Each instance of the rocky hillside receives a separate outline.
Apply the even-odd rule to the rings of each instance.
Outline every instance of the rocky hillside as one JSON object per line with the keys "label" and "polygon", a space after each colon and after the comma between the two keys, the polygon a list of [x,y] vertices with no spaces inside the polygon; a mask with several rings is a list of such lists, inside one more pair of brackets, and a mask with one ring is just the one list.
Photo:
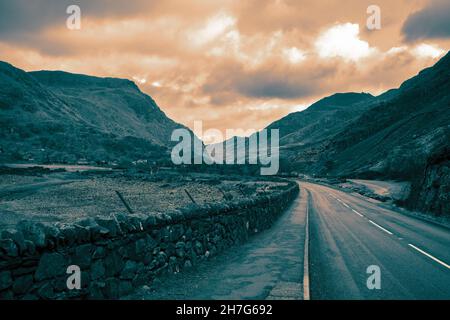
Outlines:
{"label": "rocky hillside", "polygon": [[407,205],[413,208],[423,211],[430,211],[442,216],[450,214],[450,146],[446,145],[428,158],[424,172],[417,175],[413,180],[413,187]]}
{"label": "rocky hillside", "polygon": [[[312,105],[304,111],[292,113],[281,119],[270,124],[266,129],[278,129],[280,141],[280,153],[282,164],[281,169],[284,171],[294,171],[303,170],[316,161],[315,156],[320,152],[314,148],[322,142],[326,141],[339,132],[365,111],[371,107],[375,99],[372,95],[365,93],[338,93],[322,99]],[[234,155],[231,153],[225,153],[225,158],[237,157],[238,148],[245,145],[247,151],[249,146],[249,138],[238,137],[234,137],[235,145]],[[248,158],[248,150],[246,155]]]}
{"label": "rocky hillside", "polygon": [[281,168],[284,171],[292,171],[309,172],[315,167],[320,155],[326,150],[327,144],[332,137],[340,132],[347,126],[351,124],[355,119],[373,106],[376,100],[372,95],[365,93],[338,93],[322,99],[312,105],[304,111],[293,113],[269,125],[266,129],[279,129],[280,135],[280,146]]}
{"label": "rocky hillside", "polygon": [[88,161],[128,161],[142,159],[167,159],[170,145],[170,136],[173,129],[181,126],[166,117],[151,98],[140,91],[132,81],[113,78],[102,78],[57,71],[26,72],[4,62],[0,62],[0,133],[2,137],[0,144],[0,161],[68,162],[72,163],[84,159]]}
{"label": "rocky hillside", "polygon": [[448,172],[448,152],[450,145],[450,53],[434,65],[422,71],[416,76],[406,81],[397,89],[392,89],[377,97],[353,93],[336,95],[323,99],[304,111],[292,114],[271,124],[268,128],[280,128],[280,144],[281,170],[288,172],[293,171],[320,176],[408,180],[414,184],[408,204],[413,208],[440,213],[448,212],[449,177]]}
{"label": "rocky hillside", "polygon": [[393,90],[377,98],[377,104],[366,112],[331,139],[326,153],[322,154],[321,163],[328,161],[329,168],[322,167],[321,173],[344,176],[390,178],[411,180],[425,168],[428,158],[437,150],[450,143],[450,55],[448,54],[434,66],[424,70],[415,77],[403,83],[399,89]]}

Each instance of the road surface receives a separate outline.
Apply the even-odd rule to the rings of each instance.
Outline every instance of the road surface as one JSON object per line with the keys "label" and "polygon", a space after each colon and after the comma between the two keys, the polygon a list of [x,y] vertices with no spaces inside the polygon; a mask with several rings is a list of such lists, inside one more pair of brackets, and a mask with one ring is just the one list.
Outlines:
{"label": "road surface", "polygon": [[[144,287],[127,298],[138,299],[303,299],[309,293],[311,299],[450,299],[450,230],[430,223],[389,210],[358,194],[351,194],[325,186],[300,181],[300,195],[289,208],[271,228],[253,237],[246,244],[234,247],[189,271],[163,277],[153,288]],[[366,282],[371,275],[366,271],[371,265],[380,269],[380,289],[369,289]],[[309,290],[302,285],[309,282]],[[305,246],[307,237],[309,246]],[[309,254],[305,256],[305,247]]]}
{"label": "road surface", "polygon": [[[366,201],[364,197],[343,192],[324,186],[303,182],[299,185],[310,195],[309,204],[310,238],[310,278],[312,299],[450,299],[450,231],[445,228],[383,208],[372,202]],[[381,288],[369,290],[366,284],[368,277],[367,268],[372,265],[379,266],[380,272]]]}

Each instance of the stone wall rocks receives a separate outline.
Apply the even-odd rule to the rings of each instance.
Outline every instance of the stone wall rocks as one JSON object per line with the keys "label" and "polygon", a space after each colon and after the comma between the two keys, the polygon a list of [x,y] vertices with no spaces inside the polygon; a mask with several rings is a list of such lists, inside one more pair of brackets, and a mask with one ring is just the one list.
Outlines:
{"label": "stone wall rocks", "polygon": [[[24,221],[0,233],[0,299],[116,299],[129,293],[136,287],[147,285],[154,287],[161,285],[158,276],[163,273],[172,272],[180,272],[186,268],[190,268],[233,245],[244,242],[253,234],[270,227],[273,222],[288,206],[298,194],[298,184],[290,182],[282,190],[278,190],[241,201],[234,200],[222,203],[199,205],[190,205],[183,208],[162,213],[127,215],[112,215],[108,218],[91,218],[80,220],[73,224],[56,223],[52,224],[35,223]],[[66,272],[69,265],[78,265],[81,271],[81,289],[68,290],[66,283],[67,279],[70,275]]]}

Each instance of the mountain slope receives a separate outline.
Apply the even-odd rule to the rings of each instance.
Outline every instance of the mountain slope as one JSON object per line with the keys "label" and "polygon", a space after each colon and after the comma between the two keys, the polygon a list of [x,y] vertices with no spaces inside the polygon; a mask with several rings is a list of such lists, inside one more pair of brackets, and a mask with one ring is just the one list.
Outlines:
{"label": "mountain slope", "polygon": [[133,82],[124,79],[102,78],[56,71],[26,72],[0,61],[0,132],[2,137],[0,147],[0,160],[7,161],[33,159],[37,161],[62,162],[73,162],[82,158],[92,161],[111,161],[166,158],[171,145],[170,136],[173,130],[182,126],[167,118],[150,97],[141,92]]}
{"label": "mountain slope", "polygon": [[[348,176],[383,177],[396,178],[410,180],[416,176],[419,170],[423,170],[429,157],[437,149],[450,142],[450,54],[446,55],[436,65],[421,72],[415,77],[403,83],[399,89],[389,93],[390,99],[384,101],[369,110],[333,138],[330,142],[330,148],[323,157],[333,162],[332,168],[328,170],[329,174]],[[383,96],[378,97],[382,100]]]}
{"label": "mountain slope", "polygon": [[[310,115],[314,110],[314,105],[305,111],[290,115],[272,124],[267,128],[279,128],[281,132],[285,132],[280,140],[281,170],[323,176],[388,179],[398,179],[412,182],[411,195],[406,204],[415,209],[431,211],[437,214],[448,214],[448,203],[450,191],[449,169],[450,131],[450,53],[449,53],[433,66],[422,71],[416,76],[406,81],[397,89],[392,89],[381,95],[336,109],[331,122],[325,117]],[[354,113],[353,117],[342,116],[347,109]]]}
{"label": "mountain slope", "polygon": [[[298,170],[302,170],[303,157],[307,163],[314,161],[311,151],[311,147],[330,138],[341,130],[358,116],[371,107],[375,100],[372,95],[365,93],[338,93],[319,100],[304,111],[292,113],[266,127],[267,130],[275,129],[279,130],[280,146],[280,155],[282,164],[281,168],[283,171]],[[234,140],[234,154],[230,152],[224,154],[226,159],[237,158],[239,150],[241,154],[246,154],[240,148],[245,145],[247,151],[249,146],[249,139],[258,134],[256,133],[251,136],[246,138],[242,137],[234,137],[228,141]],[[295,167],[290,167],[294,160]],[[220,149],[218,155],[221,156]]]}

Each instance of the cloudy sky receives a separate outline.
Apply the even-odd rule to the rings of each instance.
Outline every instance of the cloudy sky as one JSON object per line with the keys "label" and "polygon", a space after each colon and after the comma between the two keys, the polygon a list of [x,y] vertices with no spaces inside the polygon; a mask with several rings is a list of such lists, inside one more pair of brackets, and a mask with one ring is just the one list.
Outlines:
{"label": "cloudy sky", "polygon": [[[26,70],[55,69],[100,76],[109,76],[133,79],[144,92],[152,96],[167,116],[192,128],[195,120],[202,120],[205,128],[225,128],[259,129],[289,113],[303,109],[318,99],[336,92],[352,91],[379,94],[390,88],[399,86],[401,82],[436,62],[450,47],[450,0],[187,0],[141,1],[99,0],[73,1],[63,0],[0,0],[0,59]],[[71,30],[66,27],[67,7],[76,3],[81,9],[81,30]],[[369,5],[377,5],[381,10],[381,29],[369,30],[367,24]]]}

